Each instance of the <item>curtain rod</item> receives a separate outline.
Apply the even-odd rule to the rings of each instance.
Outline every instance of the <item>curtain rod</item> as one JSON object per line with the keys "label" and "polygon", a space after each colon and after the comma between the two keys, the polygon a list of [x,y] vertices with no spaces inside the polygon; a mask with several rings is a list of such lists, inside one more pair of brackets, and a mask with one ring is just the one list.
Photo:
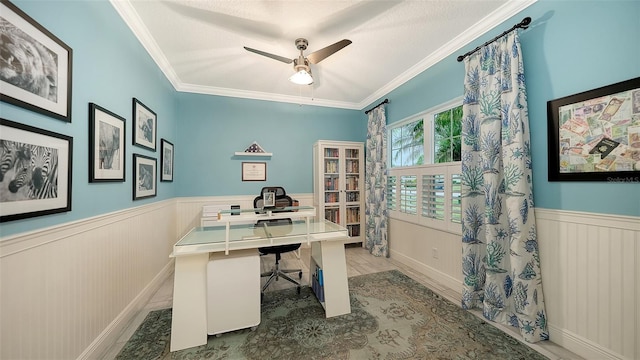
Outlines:
{"label": "curtain rod", "polygon": [[389,101],[386,97],[383,101],[372,108],[368,110],[365,111],[365,114],[367,114],[372,111],[376,108],[384,104],[389,103]]}
{"label": "curtain rod", "polygon": [[515,25],[510,29],[497,36],[491,40],[484,43],[483,45],[479,46],[463,55],[457,57],[457,61],[460,62],[464,60],[468,56],[474,53],[479,50],[483,47],[495,41],[513,31],[518,28],[527,29],[531,22],[531,17],[525,17],[521,22]]}

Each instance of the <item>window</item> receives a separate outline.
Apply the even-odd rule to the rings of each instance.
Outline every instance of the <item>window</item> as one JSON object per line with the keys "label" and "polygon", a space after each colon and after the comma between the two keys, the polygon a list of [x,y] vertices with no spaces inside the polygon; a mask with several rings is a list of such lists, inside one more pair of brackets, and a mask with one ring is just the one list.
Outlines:
{"label": "window", "polygon": [[400,206],[399,211],[410,214],[416,214],[417,204],[417,187],[416,176],[401,176],[400,181]]}
{"label": "window", "polygon": [[460,160],[461,154],[462,97],[445,104],[407,118],[388,127],[389,161],[387,192],[387,210],[390,218],[408,222],[431,228],[458,234],[462,234],[461,223],[461,187],[462,181]]}
{"label": "window", "polygon": [[433,149],[434,159],[433,163],[442,163],[456,161],[460,161],[461,157],[461,131],[462,105],[437,113],[434,117],[433,125],[434,133]]}
{"label": "window", "polygon": [[461,157],[461,145],[462,107],[460,98],[433,109],[420,113],[388,126],[389,161],[391,169],[396,168],[418,166],[426,164],[435,164],[460,161]]}
{"label": "window", "polygon": [[419,119],[392,128],[390,132],[391,167],[399,167],[420,165],[424,163],[424,144],[423,146],[424,132],[423,119]]}

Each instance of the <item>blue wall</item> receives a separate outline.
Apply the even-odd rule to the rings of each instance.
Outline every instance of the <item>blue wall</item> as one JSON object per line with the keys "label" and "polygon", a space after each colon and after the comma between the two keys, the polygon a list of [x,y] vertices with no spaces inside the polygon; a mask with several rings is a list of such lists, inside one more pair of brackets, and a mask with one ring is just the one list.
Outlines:
{"label": "blue wall", "polygon": [[[5,103],[0,103],[0,117],[74,137],[72,212],[1,223],[0,235],[4,236],[68,222],[178,196],[241,195],[257,193],[262,186],[280,184],[293,193],[312,192],[312,144],[319,139],[364,141],[366,132],[366,115],[358,111],[183,93],[177,93],[108,1],[49,1],[15,0],[15,4],[74,49],[72,124],[67,123]],[[455,57],[493,37],[527,16],[533,17],[532,27],[521,32],[527,82],[534,168],[534,186],[536,206],[544,208],[640,216],[640,190],[637,183],[547,182],[546,101],[640,76],[640,1],[552,1],[540,0],[521,13],[383,97],[388,97],[387,113],[389,124],[462,95],[464,67]],[[161,154],[131,145],[131,100],[135,96],[158,114],[158,140],[165,138],[174,143],[176,155],[174,183],[158,183],[158,197],[132,202],[132,153],[138,153],[158,158]],[[127,119],[126,183],[88,183],[88,102],[94,102]],[[241,161],[263,161],[267,163],[267,182],[241,182]],[[271,159],[234,157],[233,152],[244,150],[254,140],[274,155]]]}
{"label": "blue wall", "polygon": [[[13,3],[73,49],[72,123],[68,123],[5,103],[0,103],[0,117],[73,137],[72,211],[68,212],[2,223],[0,229],[1,236],[33,230],[174,197],[174,186],[170,183],[158,183],[158,196],[154,198],[132,201],[132,153],[139,153],[160,159],[159,147],[155,153],[132,144],[132,97],[137,98],[158,114],[158,147],[161,138],[174,139],[178,117],[176,92],[108,1],[13,1]],[[89,102],[93,102],[126,119],[126,133],[125,182],[109,183],[88,183],[88,162]]]}
{"label": "blue wall", "polygon": [[547,139],[547,122],[546,105],[548,101],[640,76],[640,1],[552,1],[540,0],[493,30],[386,95],[391,101],[387,106],[387,117],[390,124],[444,102],[463,95],[464,65],[456,61],[456,57],[472,49],[513,26],[527,16],[533,17],[529,29],[521,31],[521,35],[528,99],[529,117],[531,132],[535,203],[537,207],[555,209],[640,216],[640,183],[590,182],[548,182]]}
{"label": "blue wall", "polygon": [[[366,119],[360,111],[224,97],[190,94],[179,94],[180,124],[176,149],[176,195],[181,196],[209,196],[258,194],[262,186],[281,185],[290,193],[313,193],[312,170],[312,149],[314,141],[321,140],[365,141],[366,135]],[[267,182],[241,182],[241,162],[266,162]],[[234,156],[234,152],[243,152],[254,140],[267,152],[273,153],[272,158]]]}

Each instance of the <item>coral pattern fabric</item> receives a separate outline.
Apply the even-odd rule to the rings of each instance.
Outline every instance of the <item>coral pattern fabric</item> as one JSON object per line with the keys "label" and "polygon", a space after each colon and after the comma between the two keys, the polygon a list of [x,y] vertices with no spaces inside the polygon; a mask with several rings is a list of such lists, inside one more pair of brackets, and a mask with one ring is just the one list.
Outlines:
{"label": "coral pattern fabric", "polygon": [[368,124],[368,131],[366,144],[365,163],[365,222],[366,232],[365,247],[372,255],[379,256],[389,257],[389,253],[387,237],[387,209],[386,205],[387,175],[386,171],[387,165],[386,124],[385,106],[378,106],[369,113]]}
{"label": "coral pattern fabric", "polygon": [[533,200],[531,150],[524,72],[518,33],[514,31],[465,58],[465,71],[462,135],[462,194],[463,292],[462,305],[464,309],[480,308],[488,320],[517,327],[526,341],[531,342],[548,339],[547,318],[544,304]]}

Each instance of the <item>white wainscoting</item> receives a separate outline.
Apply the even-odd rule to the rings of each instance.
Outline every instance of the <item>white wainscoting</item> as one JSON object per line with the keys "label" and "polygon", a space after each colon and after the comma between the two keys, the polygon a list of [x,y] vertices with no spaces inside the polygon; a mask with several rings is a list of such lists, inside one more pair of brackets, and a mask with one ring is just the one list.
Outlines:
{"label": "white wainscoting", "polygon": [[[192,227],[198,225],[203,205],[236,204],[251,208],[253,196],[171,199],[62,225],[6,237],[0,239],[0,359],[92,359],[99,358],[106,350],[173,269],[169,254],[174,243]],[[640,228],[640,218],[542,209],[536,209],[545,298],[552,341],[587,359],[640,359]],[[389,237],[391,257],[420,271],[455,290],[461,290],[461,246],[457,235],[391,219]],[[292,195],[304,205],[312,205],[312,194]],[[438,259],[433,258],[433,247],[438,249]]]}
{"label": "white wainscoting", "polygon": [[126,325],[129,318],[139,310],[171,271],[169,255],[176,237],[175,218],[175,200],[171,199],[52,227],[6,237],[0,239],[0,344],[0,359],[56,359],[95,358],[114,342]]}
{"label": "white wainscoting", "polygon": [[545,301],[549,322],[550,337],[552,341],[588,359],[640,359],[640,218],[578,212],[536,209],[536,215]]}
{"label": "white wainscoting", "polygon": [[[545,301],[548,318],[551,341],[587,359],[640,359],[640,217],[634,217],[541,209],[536,209],[536,215]],[[405,264],[461,293],[462,286],[461,261],[461,245],[459,236],[449,233],[397,220],[391,219],[389,225],[389,238],[391,258]],[[438,259],[433,258],[433,247],[438,249]]]}

